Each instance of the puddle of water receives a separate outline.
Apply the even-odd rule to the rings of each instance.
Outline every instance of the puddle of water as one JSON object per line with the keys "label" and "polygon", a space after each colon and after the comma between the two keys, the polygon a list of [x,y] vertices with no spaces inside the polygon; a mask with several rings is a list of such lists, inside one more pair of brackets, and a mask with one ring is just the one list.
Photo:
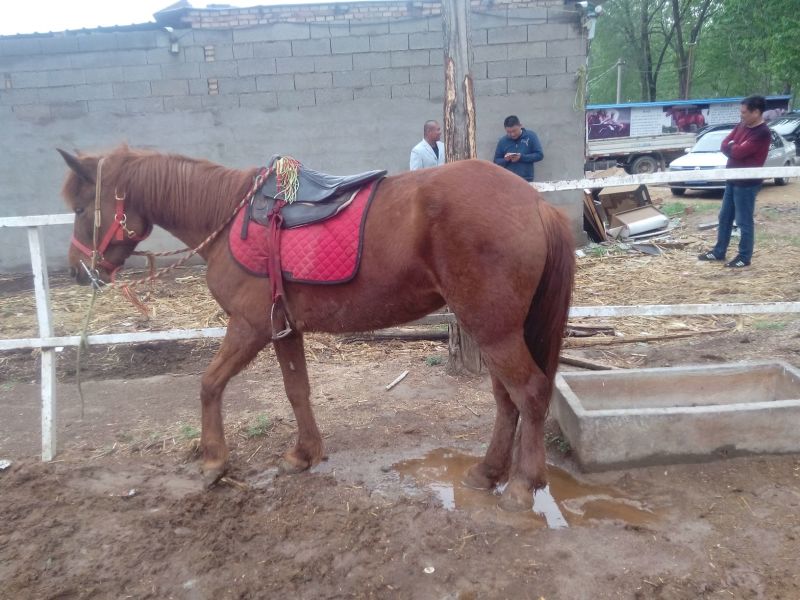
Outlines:
{"label": "puddle of water", "polygon": [[[579,481],[562,469],[548,465],[548,486],[534,494],[532,511],[525,513],[503,513],[505,519],[523,524],[545,525],[553,529],[586,524],[592,521],[617,520],[633,525],[642,525],[653,521],[657,515],[632,498],[627,498],[612,487],[591,485]],[[438,449],[430,452],[422,458],[403,461],[392,466],[399,473],[403,484],[418,488],[424,487],[433,491],[447,510],[483,511],[489,509],[496,510],[499,497],[504,485],[491,492],[468,488],[462,482],[467,469],[481,459],[449,449]]]}

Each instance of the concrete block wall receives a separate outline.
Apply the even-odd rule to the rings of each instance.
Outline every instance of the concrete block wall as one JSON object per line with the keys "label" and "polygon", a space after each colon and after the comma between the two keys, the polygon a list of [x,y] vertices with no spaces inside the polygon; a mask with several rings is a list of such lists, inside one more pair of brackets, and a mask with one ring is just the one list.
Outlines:
{"label": "concrete block wall", "polygon": [[[407,169],[408,151],[421,137],[422,122],[443,117],[443,42],[439,2],[419,2],[362,2],[353,4],[213,10],[182,9],[157,15],[158,25],[28,36],[0,37],[0,125],[17,143],[0,166],[0,216],[63,212],[57,195],[65,169],[54,148],[100,150],[123,143],[204,157],[231,166],[261,165],[273,153],[293,154],[314,168],[342,173],[381,167],[395,173]],[[472,14],[473,73],[478,105],[478,156],[490,160],[506,114],[516,114],[543,139],[546,159],[536,167],[538,180],[579,177],[583,162],[583,117],[571,108],[577,87],[576,71],[585,62],[586,44],[575,4],[564,0],[499,1],[475,0]],[[28,260],[24,239],[0,231],[0,272],[25,268]],[[569,211],[580,230],[580,199],[553,197]],[[51,244],[47,250],[55,265],[63,266],[65,249]],[[58,243],[66,243],[68,231],[53,233]],[[155,245],[171,247],[162,236]]]}

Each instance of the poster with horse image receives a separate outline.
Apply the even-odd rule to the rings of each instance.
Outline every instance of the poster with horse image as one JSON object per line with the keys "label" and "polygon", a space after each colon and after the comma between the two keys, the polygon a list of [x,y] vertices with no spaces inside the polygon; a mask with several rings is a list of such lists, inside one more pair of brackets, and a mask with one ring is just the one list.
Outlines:
{"label": "poster with horse image", "polygon": [[587,135],[589,140],[625,137],[630,136],[631,118],[631,108],[603,108],[595,110],[587,110],[586,115],[586,119]]}

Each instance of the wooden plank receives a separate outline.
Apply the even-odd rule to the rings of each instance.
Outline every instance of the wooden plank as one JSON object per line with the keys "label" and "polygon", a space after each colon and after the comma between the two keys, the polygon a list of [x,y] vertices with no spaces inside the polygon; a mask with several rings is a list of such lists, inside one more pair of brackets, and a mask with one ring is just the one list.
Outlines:
{"label": "wooden plank", "polygon": [[618,367],[598,362],[563,354],[558,357],[560,363],[578,367],[590,370],[618,370]]}
{"label": "wooden plank", "polygon": [[720,329],[703,330],[650,336],[625,336],[607,337],[603,336],[588,338],[566,338],[563,343],[563,348],[582,348],[607,345],[614,345],[632,343],[649,343],[655,341],[660,341],[678,339],[702,335],[721,333],[728,333],[731,329],[718,328]]}
{"label": "wooden plank", "polygon": [[0,218],[0,227],[36,227],[50,225],[71,225],[74,221],[74,214],[67,214],[35,215],[27,216],[5,217]]}
{"label": "wooden plank", "polygon": [[591,191],[587,189],[584,189],[583,202],[584,208],[583,213],[589,226],[592,227],[594,234],[598,241],[604,241],[608,239],[604,221],[599,214],[595,205]]}
{"label": "wooden plank", "polygon": [[434,313],[417,320],[408,323],[408,325],[442,325],[456,322],[455,315],[452,313]]}

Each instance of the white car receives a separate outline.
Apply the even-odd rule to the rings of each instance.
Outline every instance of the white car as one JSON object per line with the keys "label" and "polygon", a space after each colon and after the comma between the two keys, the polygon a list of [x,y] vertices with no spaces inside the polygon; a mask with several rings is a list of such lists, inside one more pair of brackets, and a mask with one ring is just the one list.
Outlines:
{"label": "white car", "polygon": [[[669,166],[670,172],[679,172],[683,171],[692,172],[692,176],[701,176],[703,170],[725,168],[728,159],[720,150],[721,141],[733,130],[729,128],[712,130],[700,136],[694,146],[688,150],[686,154],[672,161]],[[796,154],[795,144],[788,141],[771,129],[772,138],[765,166],[770,167],[793,166]],[[725,189],[725,181],[721,180],[712,181],[699,179],[694,179],[683,182],[671,182],[670,186],[672,193],[681,197],[687,189],[693,189],[702,190],[706,189],[721,190]],[[784,178],[774,178],[775,185],[785,185],[788,181]]]}

